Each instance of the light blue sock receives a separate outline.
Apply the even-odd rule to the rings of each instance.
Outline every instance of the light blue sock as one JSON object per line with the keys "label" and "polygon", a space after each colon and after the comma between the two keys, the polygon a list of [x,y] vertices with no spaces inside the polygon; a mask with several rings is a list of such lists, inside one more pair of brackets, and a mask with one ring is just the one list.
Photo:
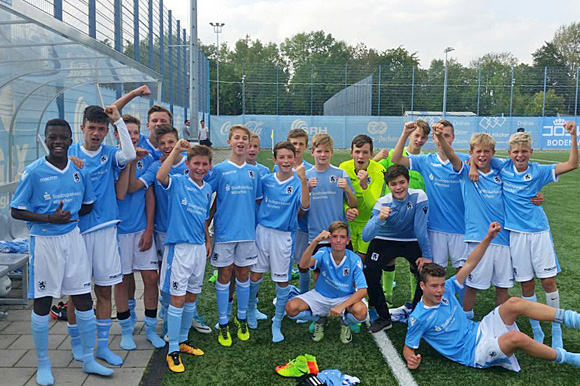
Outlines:
{"label": "light blue sock", "polygon": [[[580,314],[574,311],[570,310],[559,310],[561,316],[563,312],[563,318],[562,316],[563,323],[565,326],[573,328],[580,329]],[[556,315],[558,316],[558,311]]]}
{"label": "light blue sock", "polygon": [[300,293],[305,293],[309,291],[310,285],[310,272],[308,271],[306,272],[300,272],[300,276],[299,283]]}
{"label": "light blue sock", "polygon": [[136,312],[136,300],[134,299],[128,299],[128,307],[131,315],[130,318],[134,326],[138,320],[138,318]]}
{"label": "light blue sock", "polygon": [[177,352],[179,351],[179,338],[182,321],[183,313],[183,308],[179,308],[169,305],[167,312],[167,321],[168,331],[167,333],[169,342],[168,353]]}
{"label": "light blue sock", "polygon": [[120,366],[123,362],[122,358],[115,354],[109,349],[108,345],[108,341],[110,329],[112,325],[112,319],[97,319],[97,352],[96,354],[97,358],[104,360],[111,365],[116,366]]}
{"label": "light blue sock", "polygon": [[268,316],[263,313],[258,309],[259,299],[260,298],[256,297],[256,306],[254,307],[256,315],[256,319],[259,321],[264,320],[268,320]]}
{"label": "light blue sock", "polygon": [[110,376],[114,373],[113,369],[105,367],[96,362],[93,352],[96,334],[96,322],[93,309],[85,311],[74,310],[77,320],[77,324],[83,351],[83,372],[91,374],[95,374],[103,376]]}
{"label": "light blue sock", "polygon": [[[562,330],[560,324],[556,322],[552,322],[552,348],[563,348]],[[547,305],[557,310],[560,306],[560,302],[559,291],[557,290],[549,294],[546,291],[546,301]]]}
{"label": "light blue sock", "polygon": [[79,361],[82,362],[83,358],[82,346],[81,345],[79,332],[76,324],[72,325],[67,323],[67,330],[69,334],[73,357],[75,361]]}
{"label": "light blue sock", "polygon": [[[544,333],[541,327],[540,322],[534,319],[529,319],[533,334],[533,338],[538,342],[543,344],[544,338]],[[522,296],[523,299],[534,302],[537,302],[537,298],[535,294],[533,296],[529,297]]]}
{"label": "light blue sock", "polygon": [[36,381],[38,385],[54,385],[54,378],[51,371],[51,362],[48,355],[49,321],[49,315],[40,316],[32,312],[31,315],[31,327],[33,339],[36,351],[37,361],[38,360]]}
{"label": "light blue sock", "polygon": [[473,309],[472,310],[466,311],[464,311],[466,315],[469,320],[473,320],[474,316],[474,312]]}
{"label": "light blue sock", "polygon": [[159,314],[159,318],[163,320],[166,320],[166,315],[168,307],[170,303],[170,294],[166,292],[162,291],[160,291],[159,301],[161,306],[160,309]]}
{"label": "light blue sock", "polygon": [[290,286],[282,287],[276,284],[276,294],[277,300],[275,309],[275,313],[274,317],[272,321],[272,338],[273,342],[280,342],[284,340],[284,336],[281,331],[281,325],[284,315],[285,311],[285,307],[287,303],[290,292]]}
{"label": "light blue sock", "polygon": [[195,304],[194,302],[190,303],[185,302],[184,308],[180,330],[180,337],[179,342],[181,343],[187,341],[189,333],[192,323],[194,316]]}
{"label": "light blue sock", "polygon": [[136,350],[136,345],[133,338],[134,325],[130,317],[121,321],[120,319],[117,320],[121,328],[121,338],[120,347],[125,350]]}
{"label": "light blue sock", "polygon": [[216,281],[215,285],[217,304],[219,320],[219,325],[225,325],[229,323],[228,312],[229,292],[230,282],[223,284],[218,281]]}
{"label": "light blue sock", "polygon": [[256,314],[257,306],[257,296],[260,286],[262,282],[262,278],[261,280],[255,282],[253,281],[250,282],[248,309],[247,317],[248,327],[252,329],[256,329],[258,327],[258,323]]}
{"label": "light blue sock", "polygon": [[247,314],[248,304],[250,292],[250,278],[244,282],[242,282],[237,279],[236,280],[237,305],[237,318],[241,320],[247,319]]}
{"label": "light blue sock", "polygon": [[289,317],[294,320],[298,319],[312,321],[316,321],[320,318],[317,316],[311,314],[313,313],[309,310],[305,310],[293,317]]}
{"label": "light blue sock", "polygon": [[159,336],[156,331],[157,322],[157,318],[153,318],[151,317],[145,316],[145,321],[146,337],[149,342],[156,348],[161,348],[165,346],[165,341],[161,338]]}
{"label": "light blue sock", "polygon": [[191,303],[193,308],[192,307],[193,316],[194,318],[199,317],[198,311],[197,308],[197,296],[193,303]]}
{"label": "light blue sock", "polygon": [[348,325],[361,323],[365,320],[358,320],[353,314],[349,312],[345,312],[345,317],[344,315],[343,321]]}
{"label": "light blue sock", "polygon": [[580,354],[567,352],[565,349],[561,348],[555,348],[557,357],[556,358],[555,363],[561,364],[565,363],[576,367],[580,367]]}
{"label": "light blue sock", "polygon": [[465,286],[464,284],[463,288],[460,288],[458,292],[458,296],[461,307],[463,307],[464,302]]}

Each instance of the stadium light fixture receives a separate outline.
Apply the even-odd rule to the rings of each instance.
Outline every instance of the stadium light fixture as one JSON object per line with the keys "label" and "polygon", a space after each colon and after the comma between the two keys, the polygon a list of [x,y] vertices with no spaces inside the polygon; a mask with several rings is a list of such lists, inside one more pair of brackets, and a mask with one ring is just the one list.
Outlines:
{"label": "stadium light fixture", "polygon": [[450,47],[446,47],[444,51],[445,56],[444,73],[444,79],[443,100],[443,107],[442,111],[443,113],[443,117],[447,116],[446,115],[447,92],[448,67],[448,59],[447,54],[452,51],[454,51],[454,48]]}
{"label": "stadium light fixture", "polygon": [[211,22],[209,23],[213,28],[216,35],[216,44],[217,54],[216,71],[217,87],[216,91],[217,97],[216,105],[217,109],[217,115],[220,116],[220,79],[219,72],[220,52],[219,39],[219,35],[222,31],[223,27],[226,23],[216,22]]}

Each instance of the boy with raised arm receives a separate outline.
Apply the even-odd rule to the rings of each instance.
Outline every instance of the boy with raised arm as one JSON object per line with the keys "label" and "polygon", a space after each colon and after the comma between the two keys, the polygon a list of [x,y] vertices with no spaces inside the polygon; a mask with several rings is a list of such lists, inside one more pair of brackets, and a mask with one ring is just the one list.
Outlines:
{"label": "boy with raised arm", "polygon": [[[156,178],[169,195],[169,222],[160,281],[160,285],[164,292],[172,294],[167,313],[167,324],[169,345],[167,361],[170,370],[179,373],[186,370],[180,356],[180,352],[198,356],[203,355],[203,351],[192,346],[188,340],[188,333],[193,321],[196,296],[201,292],[206,261],[211,251],[211,247],[208,228],[212,189],[203,179],[211,167],[212,152],[207,146],[199,145],[192,148],[187,140],[182,139],[178,142],[157,173]],[[188,151],[186,163],[189,173],[170,175],[171,169],[182,151]]]}
{"label": "boy with raised arm", "polygon": [[532,302],[516,297],[512,297],[485,316],[481,322],[473,322],[467,318],[455,295],[463,286],[466,279],[482,258],[488,246],[501,229],[499,223],[495,222],[490,224],[488,232],[482,241],[474,249],[460,271],[454,276],[445,280],[446,273],[444,268],[432,263],[426,264],[422,267],[420,285],[423,291],[422,299],[409,317],[408,327],[403,354],[410,369],[418,369],[423,356],[416,353],[422,338],[440,354],[453,361],[470,367],[481,368],[500,366],[513,371],[519,371],[520,367],[514,353],[521,350],[532,356],[561,364],[565,363],[574,366],[580,366],[580,354],[570,353],[561,348],[554,349],[538,342],[519,331],[515,322],[518,316],[525,316],[536,320],[549,321],[575,328],[580,328],[580,315],[574,311],[553,308],[536,302]]}
{"label": "boy with raised arm", "polygon": [[49,314],[53,298],[69,294],[76,307],[74,311],[78,319],[79,360],[83,361],[83,372],[109,376],[113,374],[113,370],[102,366],[95,361],[93,351],[96,335],[96,327],[91,295],[91,264],[78,225],[79,215],[85,215],[91,211],[95,197],[88,169],[77,169],[68,158],[67,152],[72,142],[72,130],[66,121],[59,119],[52,119],[47,122],[45,129],[45,141],[49,154],[28,165],[24,170],[13,198],[10,204],[12,218],[27,221],[30,232],[30,277],[28,295],[34,302],[31,317],[32,336],[38,361],[36,379],[37,385],[54,385],[54,378],[52,374],[48,348],[49,340]]}

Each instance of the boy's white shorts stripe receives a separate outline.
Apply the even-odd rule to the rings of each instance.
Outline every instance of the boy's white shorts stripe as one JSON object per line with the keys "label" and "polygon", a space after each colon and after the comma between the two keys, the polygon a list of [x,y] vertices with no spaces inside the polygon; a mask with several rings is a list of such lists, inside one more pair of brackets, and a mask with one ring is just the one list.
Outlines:
{"label": "boy's white shorts stripe", "polygon": [[137,271],[158,270],[158,262],[156,246],[154,240],[152,240],[152,246],[147,250],[141,251],[139,244],[144,231],[127,234],[119,234],[118,237],[119,241],[122,266],[122,271],[125,276]]}
{"label": "boy's white shorts stripe", "polygon": [[28,297],[32,299],[50,296],[57,299],[63,295],[79,295],[91,292],[91,265],[82,236],[78,227],[67,234],[49,237],[37,236],[30,236],[30,242],[29,249],[30,253],[29,262],[30,263]]}
{"label": "boy's white shorts stripe", "polygon": [[251,268],[251,272],[262,273],[271,272],[272,281],[277,282],[286,282],[289,280],[288,276],[289,272],[288,268],[290,263],[292,252],[292,237],[291,233],[265,227],[258,223],[256,230],[256,245],[258,252],[258,257],[256,262]]}
{"label": "boy's white shorts stripe", "polygon": [[254,241],[240,241],[242,242],[218,243],[214,244],[213,252],[211,256],[211,265],[218,268],[229,266],[233,264],[239,267],[245,267],[254,265],[257,259],[258,252]]}
{"label": "boy's white shorts stripe", "polygon": [[558,272],[558,267],[553,244],[549,230],[544,232],[532,233],[522,233],[514,231],[510,231],[510,248],[512,259],[514,276],[516,281],[523,282],[533,279],[534,275],[539,278],[548,278],[556,276]]}
{"label": "boy's white shorts stripe", "polygon": [[117,233],[117,226],[104,228],[88,233],[82,235],[85,242],[88,254],[92,264],[92,272],[95,285],[102,286],[111,286],[122,282],[123,278]]}
{"label": "boy's white shorts stripe", "polygon": [[329,298],[322,295],[314,289],[307,292],[299,295],[296,297],[307,303],[313,315],[320,316],[328,316],[330,309],[342,303],[347,300],[350,296],[341,297],[337,298]]}
{"label": "boy's white shorts stripe", "polygon": [[463,266],[468,256],[466,243],[464,241],[465,236],[462,234],[454,234],[428,230],[428,234],[433,258],[433,262],[443,267],[447,267],[448,259],[450,257],[453,268],[459,268]]}
{"label": "boy's white shorts stripe", "polygon": [[[495,287],[506,288],[513,288],[513,269],[509,246],[490,244],[481,260],[475,268],[466,279],[466,286],[480,290],[485,290],[489,288],[492,283]],[[468,253],[470,254],[480,244],[475,242],[468,242]]]}
{"label": "boy's white shorts stripe", "polygon": [[197,244],[179,243],[165,246],[165,252],[161,270],[160,281],[160,291],[169,293],[173,296],[184,296],[187,292],[195,294],[201,293],[206,262],[206,249],[205,244]]}

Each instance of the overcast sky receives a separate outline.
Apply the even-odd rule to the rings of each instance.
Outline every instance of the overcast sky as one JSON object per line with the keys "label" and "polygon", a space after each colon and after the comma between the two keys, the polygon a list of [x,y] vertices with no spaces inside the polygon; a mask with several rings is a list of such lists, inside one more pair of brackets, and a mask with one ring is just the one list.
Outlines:
{"label": "overcast sky", "polygon": [[[422,67],[429,67],[431,60],[444,57],[443,49],[448,46],[456,49],[449,56],[466,65],[474,59],[491,52],[511,52],[520,62],[532,63],[531,54],[547,40],[551,40],[559,26],[577,21],[569,18],[580,14],[580,1],[542,0],[361,0],[198,0],[198,37],[206,44],[215,44],[216,36],[208,22],[215,21],[226,23],[219,42],[227,42],[230,47],[239,39],[248,35],[253,39],[279,43],[297,33],[322,30],[352,45],[361,42],[380,51],[401,46],[418,55]],[[164,0],[165,6],[173,11],[175,16],[187,24],[189,20],[189,0]]]}

